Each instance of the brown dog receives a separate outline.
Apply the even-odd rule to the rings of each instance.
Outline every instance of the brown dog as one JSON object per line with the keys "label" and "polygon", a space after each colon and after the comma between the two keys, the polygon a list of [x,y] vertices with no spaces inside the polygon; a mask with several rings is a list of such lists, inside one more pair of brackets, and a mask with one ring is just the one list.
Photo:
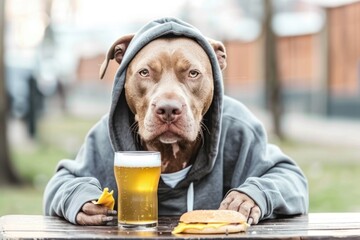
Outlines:
{"label": "brown dog", "polygon": [[[200,147],[202,127],[201,122],[203,116],[209,108],[212,101],[214,87],[212,69],[209,58],[201,46],[192,39],[182,37],[180,38],[162,38],[154,40],[141,49],[130,63],[126,73],[125,90],[126,100],[138,124],[138,132],[143,142],[143,146],[148,150],[156,150],[161,152],[162,158],[162,172],[166,173],[178,171],[188,166],[190,160]],[[104,76],[109,60],[114,59],[120,64],[127,47],[133,35],[127,35],[117,40],[108,51],[106,59],[102,65],[100,72],[100,78]],[[225,49],[222,43],[208,39],[217,55],[220,66],[223,70],[226,65],[226,56]]]}

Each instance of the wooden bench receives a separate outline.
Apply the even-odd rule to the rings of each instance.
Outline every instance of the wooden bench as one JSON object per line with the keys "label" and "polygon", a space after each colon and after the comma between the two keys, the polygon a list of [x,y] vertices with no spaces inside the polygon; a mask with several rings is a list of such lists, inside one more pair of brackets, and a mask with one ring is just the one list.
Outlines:
{"label": "wooden bench", "polygon": [[8,215],[0,217],[0,239],[23,239],[21,238],[64,239],[68,238],[75,239],[106,239],[190,239],[188,238],[204,239],[286,239],[360,239],[360,213],[311,213],[308,215],[263,221],[257,225],[251,226],[246,233],[210,235],[190,235],[186,234],[172,235],[171,231],[177,224],[179,218],[174,216],[170,217],[163,216],[159,218],[159,224],[158,228],[152,231],[127,231],[120,229],[116,226],[79,226],[71,224],[59,218],[36,215]]}

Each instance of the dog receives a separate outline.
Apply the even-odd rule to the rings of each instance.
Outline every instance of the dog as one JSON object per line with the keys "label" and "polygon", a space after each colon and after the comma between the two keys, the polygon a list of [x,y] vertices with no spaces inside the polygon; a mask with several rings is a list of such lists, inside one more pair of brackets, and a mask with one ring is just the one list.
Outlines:
{"label": "dog", "polygon": [[121,37],[110,46],[100,70],[100,79],[104,76],[110,61],[114,60],[120,65],[115,76],[110,111],[90,131],[82,148],[74,161],[65,159],[59,163],[57,172],[47,185],[44,195],[44,207],[46,215],[55,215],[64,217],[73,223],[84,225],[105,225],[116,220],[116,210],[110,210],[103,206],[92,203],[101,194],[101,190],[106,186],[114,190],[117,196],[114,176],[110,173],[113,166],[114,152],[148,150],[161,152],[162,172],[158,190],[158,205],[159,215],[178,215],[194,209],[225,209],[237,211],[243,214],[249,224],[257,224],[259,220],[281,216],[308,213],[308,191],[306,178],[299,167],[275,145],[267,143],[266,132],[261,123],[242,103],[224,94],[221,72],[226,68],[227,60],[226,49],[222,43],[205,37],[196,28],[176,18],[162,18],[149,22],[135,34],[129,34]]}
{"label": "dog", "polygon": [[[202,124],[202,118],[209,108],[212,101],[214,88],[212,68],[208,56],[199,44],[190,38],[180,37],[157,38],[148,44],[138,52],[127,68],[125,86],[125,92],[127,104],[133,113],[138,124],[138,131],[145,149],[160,151],[162,158],[162,173],[170,173],[178,171],[192,163],[188,161],[193,158],[201,144]],[[100,78],[103,78],[110,60],[114,59],[120,64],[128,46],[134,35],[127,35],[118,39],[110,48],[100,69]],[[223,43],[207,38],[215,52],[221,69],[226,69],[226,51]]]}

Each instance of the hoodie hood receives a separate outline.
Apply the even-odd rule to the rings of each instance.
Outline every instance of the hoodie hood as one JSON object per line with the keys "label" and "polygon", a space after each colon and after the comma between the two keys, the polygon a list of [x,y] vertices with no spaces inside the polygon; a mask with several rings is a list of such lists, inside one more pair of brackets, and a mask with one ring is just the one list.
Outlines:
{"label": "hoodie hood", "polygon": [[195,180],[210,172],[214,164],[217,154],[220,136],[222,104],[223,98],[223,83],[221,70],[215,53],[211,45],[198,29],[176,18],[163,18],[148,23],[137,32],[127,48],[117,72],[114,81],[112,95],[112,99],[109,117],[109,133],[114,151],[128,151],[141,150],[139,139],[136,132],[133,131],[134,121],[134,116],[127,105],[125,97],[124,88],[127,67],[136,54],[148,43],[158,38],[171,35],[176,36],[187,37],[193,39],[202,47],[209,57],[212,67],[214,83],[214,95],[212,103],[208,111],[203,118],[203,122],[207,127],[209,131],[204,131],[204,142],[188,175],[187,179]]}

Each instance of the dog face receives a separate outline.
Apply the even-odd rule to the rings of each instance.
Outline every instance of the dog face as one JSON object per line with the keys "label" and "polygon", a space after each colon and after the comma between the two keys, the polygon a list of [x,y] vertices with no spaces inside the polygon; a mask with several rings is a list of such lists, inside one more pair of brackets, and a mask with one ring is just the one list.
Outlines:
{"label": "dog face", "polygon": [[[140,50],[128,65],[125,82],[125,93],[127,104],[135,116],[138,126],[138,132],[147,147],[162,144],[177,144],[181,142],[192,142],[196,140],[201,130],[201,124],[202,118],[209,108],[212,101],[214,88],[212,68],[209,58],[201,46],[195,41],[189,38],[181,37],[173,37],[171,38],[160,38],[152,41]],[[127,35],[118,39],[110,48],[100,70],[100,79],[104,76],[109,60],[114,59],[120,64],[133,35]],[[226,68],[226,55],[223,43],[208,39],[216,54],[221,69]]]}
{"label": "dog face", "polygon": [[137,54],[128,66],[125,84],[125,91],[127,103],[134,114],[139,128],[139,133],[142,139],[146,142],[160,142],[164,144],[171,144],[181,141],[186,141],[190,142],[194,141],[200,132],[202,116],[204,115],[210,106],[213,94],[213,86],[212,69],[208,56],[200,46],[193,40],[186,38],[165,38],[152,41],[141,50]]}

